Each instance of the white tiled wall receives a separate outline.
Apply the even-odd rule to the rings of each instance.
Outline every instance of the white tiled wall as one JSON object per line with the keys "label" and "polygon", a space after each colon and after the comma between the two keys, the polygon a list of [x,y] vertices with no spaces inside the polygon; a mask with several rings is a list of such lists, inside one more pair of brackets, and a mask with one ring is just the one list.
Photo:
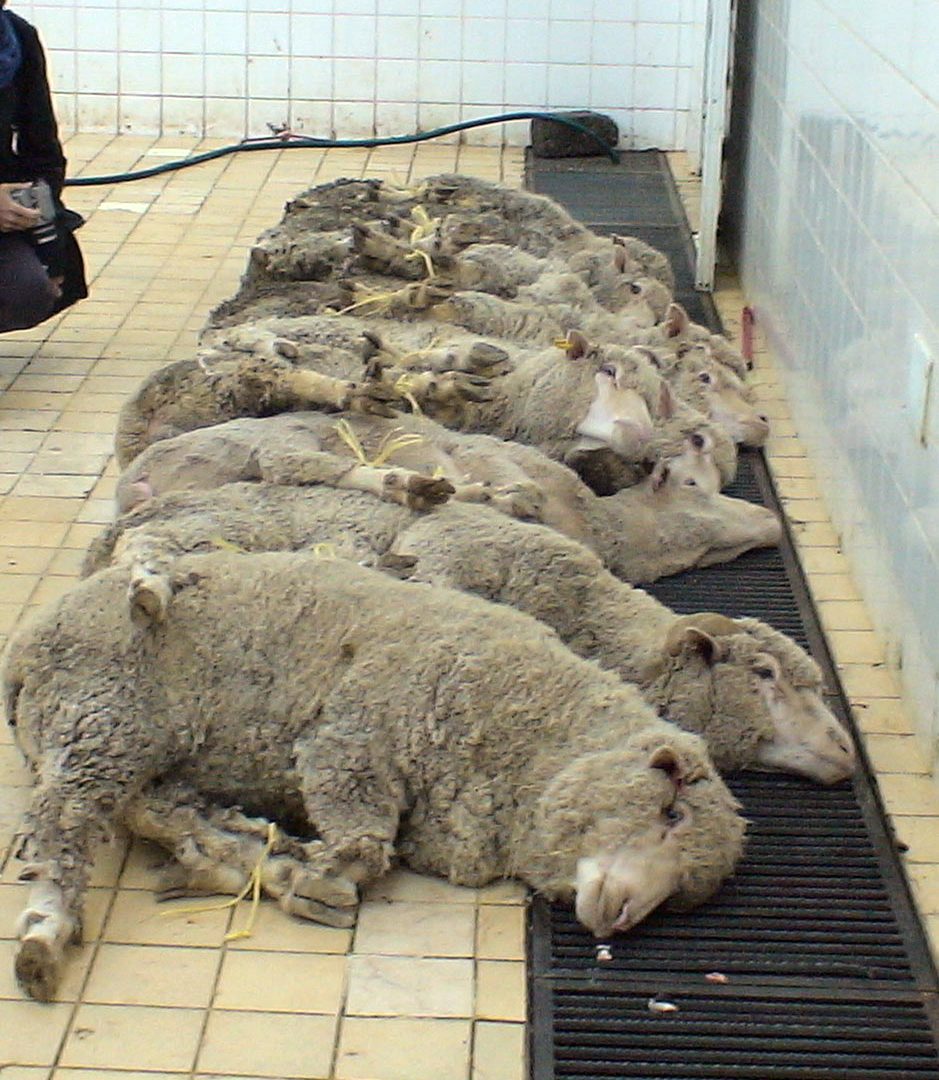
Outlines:
{"label": "white tiled wall", "polygon": [[[37,24],[47,47],[55,83],[58,111],[65,125],[80,130],[183,133],[241,137],[268,133],[269,124],[322,136],[355,137],[407,133],[512,110],[591,108],[611,115],[620,126],[624,147],[684,148],[689,108],[697,106],[704,0],[40,0],[10,0],[10,7]],[[466,140],[480,143],[527,142],[527,122],[474,129]]]}
{"label": "white tiled wall", "polygon": [[[939,727],[939,329],[939,109],[939,5],[933,0],[893,0],[889,3],[859,3],[855,0],[760,0],[755,39],[753,105],[749,134],[743,264],[747,289],[786,359],[800,427],[810,439],[847,550],[916,707],[919,727],[935,761]],[[929,389],[926,378],[929,362],[936,363]]]}

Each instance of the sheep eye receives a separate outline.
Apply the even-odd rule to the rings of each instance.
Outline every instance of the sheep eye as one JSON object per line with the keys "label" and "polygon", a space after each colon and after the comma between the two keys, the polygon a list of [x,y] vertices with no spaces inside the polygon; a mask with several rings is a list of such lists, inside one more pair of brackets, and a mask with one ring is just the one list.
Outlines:
{"label": "sheep eye", "polygon": [[713,381],[711,375],[707,372],[701,372],[698,376],[699,381],[705,384],[709,384]]}
{"label": "sheep eye", "polygon": [[635,282],[630,282],[630,290],[633,295],[637,295],[641,293],[642,289],[640,285]]}
{"label": "sheep eye", "polygon": [[704,448],[705,444],[705,438],[699,433],[693,433],[691,436],[691,443],[694,448],[700,450]]}
{"label": "sheep eye", "polygon": [[611,378],[615,378],[616,374],[615,368],[609,364],[604,364],[599,369],[600,373]]}
{"label": "sheep eye", "polygon": [[684,812],[679,808],[675,806],[671,806],[664,810],[663,813],[666,820],[670,825],[674,826],[684,819]]}
{"label": "sheep eye", "polygon": [[690,352],[693,347],[692,344],[684,343],[679,345],[676,351],[677,358],[682,358]]}
{"label": "sheep eye", "polygon": [[775,678],[775,672],[771,667],[761,666],[753,669],[755,675],[762,679],[768,680]]}
{"label": "sheep eye", "polygon": [[697,486],[697,481],[693,478],[688,478],[684,481],[684,485],[691,487]]}

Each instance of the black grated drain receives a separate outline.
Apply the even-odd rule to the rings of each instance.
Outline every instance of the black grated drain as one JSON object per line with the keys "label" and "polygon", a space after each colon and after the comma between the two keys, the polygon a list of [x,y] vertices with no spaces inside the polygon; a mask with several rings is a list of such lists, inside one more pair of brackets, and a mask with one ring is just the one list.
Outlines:
{"label": "black grated drain", "polygon": [[[593,941],[566,908],[535,899],[529,928],[533,1079],[615,1077],[630,1080],[939,1080],[937,979],[863,751],[864,769],[852,785],[825,789],[789,776],[745,773],[728,779],[750,822],[746,855],[736,874],[712,902],[692,913],[657,912],[634,932],[611,943],[612,960],[599,964]],[[677,293],[696,320],[720,328],[711,298],[692,291],[690,235],[663,154],[624,154],[622,165],[529,161],[530,187],[558,199],[576,217],[600,231],[637,234],[670,255],[678,283]],[[751,552],[731,564],[688,572],[657,583],[647,590],[681,614],[702,610],[759,617],[807,646],[826,672],[831,706],[848,725],[851,718],[789,537],[778,550]],[[762,453],[742,454],[737,480],[727,493],[780,509]],[[652,997],[678,1005],[676,1012],[655,1013],[647,1007]],[[727,983],[708,982],[707,974],[725,975]]]}

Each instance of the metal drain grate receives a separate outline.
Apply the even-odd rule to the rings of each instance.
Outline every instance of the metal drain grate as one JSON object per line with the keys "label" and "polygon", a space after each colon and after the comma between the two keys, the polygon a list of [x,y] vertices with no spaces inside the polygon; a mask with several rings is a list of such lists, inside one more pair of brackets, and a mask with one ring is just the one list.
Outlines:
{"label": "metal drain grate", "polygon": [[932,1039],[922,1024],[921,1005],[898,997],[879,1000],[875,1028],[869,1010],[841,994],[806,1001],[791,993],[757,996],[742,1001],[731,993],[687,994],[675,995],[681,1011],[661,1017],[648,1013],[646,992],[624,989],[602,990],[585,987],[558,988],[553,1001],[557,1045],[554,1076],[582,1080],[597,1078],[689,1080],[933,1080],[938,1076]]}
{"label": "metal drain grate", "polygon": [[[612,961],[598,964],[593,940],[563,907],[534,901],[530,929],[533,1077],[538,1080],[551,1078],[649,1080],[939,1080],[936,976],[866,763],[854,785],[826,789],[786,776],[746,774],[728,780],[751,823],[747,852],[738,872],[711,903],[693,913],[659,913],[612,946]],[[585,186],[586,163],[566,173],[560,164],[529,163],[533,189],[551,194],[598,231],[632,232],[668,252],[692,317],[719,329],[711,299],[692,292],[689,235],[663,155],[642,153],[624,195],[610,165]],[[751,552],[731,564],[686,573],[657,583],[647,590],[681,614],[706,609],[763,619],[807,646],[827,673],[833,709],[849,722],[848,710],[789,538],[779,550]],[[780,509],[762,454],[744,453],[731,494]],[[677,1004],[678,1012],[657,1014],[647,1008],[653,995]],[[600,208],[601,187],[624,205]],[[724,985],[706,982],[705,975],[716,970],[729,978]],[[627,153],[621,168],[627,174],[632,167]]]}

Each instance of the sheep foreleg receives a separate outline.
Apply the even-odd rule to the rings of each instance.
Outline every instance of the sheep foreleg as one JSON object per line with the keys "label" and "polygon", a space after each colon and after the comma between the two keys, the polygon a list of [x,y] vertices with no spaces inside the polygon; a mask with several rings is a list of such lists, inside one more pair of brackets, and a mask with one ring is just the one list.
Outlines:
{"label": "sheep foreleg", "polygon": [[301,843],[262,818],[250,818],[235,809],[205,805],[197,795],[185,787],[164,784],[136,800],[125,817],[133,832],[152,840],[173,853],[174,862],[161,873],[158,888],[160,899],[209,894],[241,895],[257,874],[261,892],[275,899],[286,913],[334,926],[352,926],[358,902],[357,882],[338,867],[320,842]]}

